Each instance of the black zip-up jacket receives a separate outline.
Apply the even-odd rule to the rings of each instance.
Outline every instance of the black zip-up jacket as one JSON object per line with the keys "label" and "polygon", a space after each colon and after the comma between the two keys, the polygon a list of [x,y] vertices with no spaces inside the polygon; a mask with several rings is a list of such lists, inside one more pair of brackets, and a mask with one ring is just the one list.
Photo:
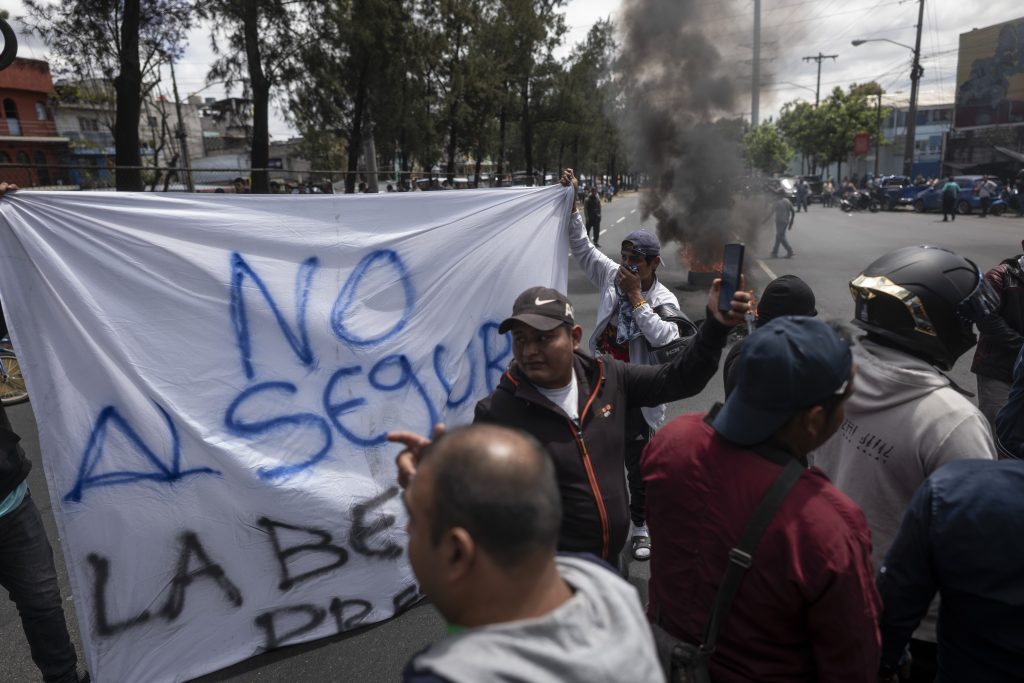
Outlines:
{"label": "black zip-up jacket", "polygon": [[985,278],[999,296],[1001,302],[1000,309],[987,319],[977,322],[979,337],[971,369],[976,374],[1010,383],[1012,382],[1014,364],[1024,342],[1024,276],[1018,264],[1019,256],[1004,261],[986,273]]}
{"label": "black zip-up jacket", "polygon": [[543,396],[513,361],[494,391],[476,405],[474,421],[500,424],[530,433],[546,447],[554,462],[563,504],[560,551],[593,553],[604,559],[614,559],[624,544],[628,528],[628,500],[624,472],[624,444],[626,417],[629,408],[658,405],[698,394],[715,374],[729,330],[709,315],[692,342],[668,364],[651,366],[625,363],[608,357],[596,359],[577,351],[574,360],[579,399],[579,426],[562,410]]}

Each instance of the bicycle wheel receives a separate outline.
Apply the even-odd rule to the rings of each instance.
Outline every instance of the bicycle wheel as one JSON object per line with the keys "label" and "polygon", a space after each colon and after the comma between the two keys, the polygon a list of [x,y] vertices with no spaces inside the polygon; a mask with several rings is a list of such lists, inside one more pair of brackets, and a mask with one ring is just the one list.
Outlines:
{"label": "bicycle wheel", "polygon": [[10,406],[25,402],[29,398],[18,360],[10,348],[0,348],[0,402],[4,406]]}

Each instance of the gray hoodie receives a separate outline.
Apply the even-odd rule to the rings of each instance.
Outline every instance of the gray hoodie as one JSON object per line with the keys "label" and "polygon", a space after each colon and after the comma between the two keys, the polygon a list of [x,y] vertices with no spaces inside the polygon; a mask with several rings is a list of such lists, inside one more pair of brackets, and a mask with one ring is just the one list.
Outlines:
{"label": "gray hoodie", "polygon": [[[994,442],[987,422],[977,408],[951,385],[950,380],[925,361],[863,339],[854,349],[855,376],[853,394],[845,405],[846,418],[836,434],[812,454],[813,464],[823,470],[835,485],[863,510],[871,531],[873,562],[876,570],[882,565],[915,491],[937,469],[948,462],[965,459],[995,459]],[[915,636],[934,642],[934,610]]]}
{"label": "gray hoodie", "polygon": [[418,674],[430,673],[453,683],[525,682],[536,683],[578,683],[663,682],[664,677],[659,665],[651,632],[642,610],[636,589],[603,565],[591,560],[561,555],[556,558],[559,572],[575,592],[571,599],[550,613],[541,617],[474,628],[446,638],[415,658],[410,668]]}

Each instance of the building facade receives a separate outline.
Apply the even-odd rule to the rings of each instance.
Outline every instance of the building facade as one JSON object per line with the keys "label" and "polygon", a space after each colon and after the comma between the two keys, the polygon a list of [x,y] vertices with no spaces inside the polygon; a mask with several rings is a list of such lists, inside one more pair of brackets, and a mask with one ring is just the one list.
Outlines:
{"label": "building facade", "polygon": [[60,185],[65,183],[65,166],[69,140],[58,133],[52,103],[54,88],[48,63],[40,60],[18,58],[6,69],[0,72],[0,97],[4,115],[0,123],[0,170],[2,180],[26,187]]}

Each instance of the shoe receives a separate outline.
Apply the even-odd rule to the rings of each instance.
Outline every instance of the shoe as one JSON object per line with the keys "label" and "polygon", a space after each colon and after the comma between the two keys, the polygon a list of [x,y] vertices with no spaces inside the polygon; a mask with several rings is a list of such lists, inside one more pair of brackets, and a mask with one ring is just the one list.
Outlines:
{"label": "shoe", "polygon": [[795,252],[792,252],[788,254],[787,255],[785,258],[792,258],[795,254]]}
{"label": "shoe", "polygon": [[942,222],[948,222],[948,219],[944,217]]}
{"label": "shoe", "polygon": [[635,560],[640,561],[647,561],[650,559],[651,549],[650,537],[646,535],[637,535],[632,537],[632,555]]}

